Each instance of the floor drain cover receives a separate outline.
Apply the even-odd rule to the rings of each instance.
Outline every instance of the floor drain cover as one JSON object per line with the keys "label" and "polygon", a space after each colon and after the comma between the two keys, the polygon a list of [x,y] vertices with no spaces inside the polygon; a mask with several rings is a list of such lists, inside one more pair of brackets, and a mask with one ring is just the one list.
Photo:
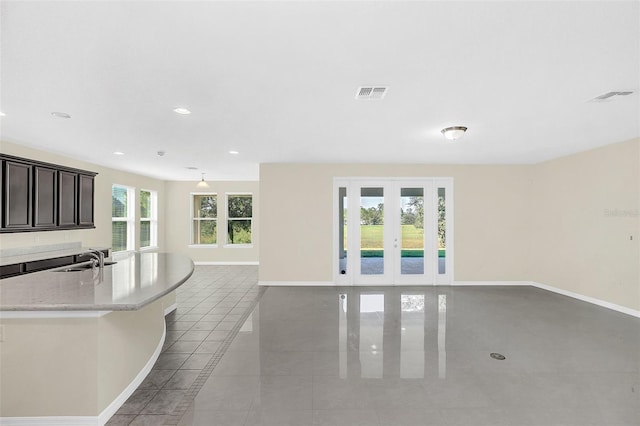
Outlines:
{"label": "floor drain cover", "polygon": [[492,353],[491,352],[490,357],[497,360],[504,360],[507,358],[503,355],[498,353]]}

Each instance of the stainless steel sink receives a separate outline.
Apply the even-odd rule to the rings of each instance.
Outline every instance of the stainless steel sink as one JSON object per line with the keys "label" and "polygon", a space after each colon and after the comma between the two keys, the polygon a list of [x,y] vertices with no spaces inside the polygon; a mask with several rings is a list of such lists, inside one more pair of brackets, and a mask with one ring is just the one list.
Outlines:
{"label": "stainless steel sink", "polygon": [[[86,271],[90,269],[92,269],[92,265],[90,263],[86,263],[88,264],[75,265],[68,267],[63,268],[61,269],[57,269],[51,272],[79,272]],[[105,261],[103,266],[109,266],[117,263],[118,262],[113,262]]]}

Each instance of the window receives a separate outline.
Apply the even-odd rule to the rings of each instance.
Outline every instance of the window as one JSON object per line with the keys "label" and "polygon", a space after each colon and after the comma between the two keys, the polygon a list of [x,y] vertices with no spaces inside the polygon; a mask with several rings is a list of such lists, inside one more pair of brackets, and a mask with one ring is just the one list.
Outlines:
{"label": "window", "polygon": [[198,245],[213,245],[217,244],[217,194],[192,194],[192,239],[191,244]]}
{"label": "window", "polygon": [[158,244],[157,239],[157,191],[140,190],[140,248],[157,247]]}
{"label": "window", "polygon": [[227,194],[227,244],[232,245],[247,245],[252,243],[252,194]]}
{"label": "window", "polygon": [[112,185],[112,252],[134,250],[134,207],[134,188],[118,185]]}

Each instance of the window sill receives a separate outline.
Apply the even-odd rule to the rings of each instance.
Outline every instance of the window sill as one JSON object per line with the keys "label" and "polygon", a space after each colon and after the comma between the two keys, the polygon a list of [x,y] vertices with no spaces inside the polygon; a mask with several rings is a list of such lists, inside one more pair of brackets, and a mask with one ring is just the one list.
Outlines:
{"label": "window sill", "polygon": [[253,248],[253,244],[227,244],[222,247],[224,248]]}
{"label": "window sill", "polygon": [[159,247],[157,246],[150,246],[146,247],[142,247],[138,250],[141,252],[152,251],[157,251]]}
{"label": "window sill", "polygon": [[216,248],[219,246],[216,244],[191,244],[187,246],[189,247],[187,248],[200,249]]}

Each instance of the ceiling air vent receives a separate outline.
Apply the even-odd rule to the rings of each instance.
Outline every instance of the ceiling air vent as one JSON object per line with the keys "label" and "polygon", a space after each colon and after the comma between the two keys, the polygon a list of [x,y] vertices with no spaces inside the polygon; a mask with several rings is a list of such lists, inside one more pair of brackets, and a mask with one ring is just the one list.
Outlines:
{"label": "ceiling air vent", "polygon": [[355,98],[365,100],[378,100],[383,99],[386,94],[388,87],[384,86],[363,86],[358,88]]}
{"label": "ceiling air vent", "polygon": [[611,91],[598,96],[590,100],[592,102],[602,102],[614,100],[612,99],[619,96],[627,96],[633,94],[633,91]]}

